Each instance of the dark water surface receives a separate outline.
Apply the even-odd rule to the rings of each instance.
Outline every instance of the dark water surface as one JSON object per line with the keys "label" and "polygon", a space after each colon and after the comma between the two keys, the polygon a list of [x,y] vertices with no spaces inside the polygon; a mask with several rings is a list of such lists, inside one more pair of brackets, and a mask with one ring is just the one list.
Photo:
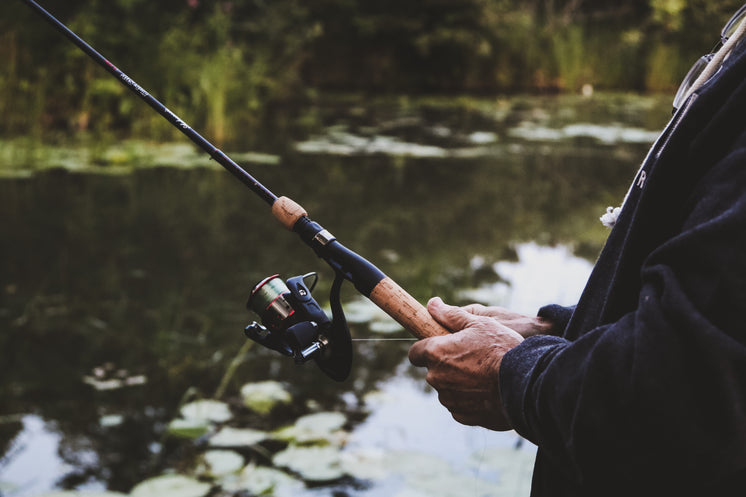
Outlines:
{"label": "dark water surface", "polygon": [[[185,400],[213,397],[230,363],[244,343],[243,327],[256,318],[243,308],[251,286],[274,272],[286,277],[317,271],[322,277],[314,296],[326,305],[332,273],[312,252],[272,219],[266,206],[232,177],[199,156],[187,168],[162,165],[150,155],[126,154],[124,159],[85,164],[85,160],[50,158],[44,167],[5,163],[6,178],[0,180],[0,485],[2,496],[27,497],[57,488],[129,492],[138,482],[169,471],[203,478],[218,495],[234,495],[194,468],[205,448],[200,442],[167,436],[165,429]],[[574,300],[607,233],[597,220],[608,205],[617,205],[664,116],[649,98],[617,97],[608,101],[562,103],[552,99],[480,106],[455,102],[438,106],[367,107],[358,102],[320,109],[309,132],[285,138],[266,155],[236,154],[237,160],[276,193],[292,197],[347,246],[367,257],[422,302],[437,294],[452,302],[482,301],[531,311],[544,300]],[[531,448],[513,433],[497,434],[455,424],[423,383],[423,372],[407,365],[407,341],[356,341],[353,371],[346,383],[331,382],[311,364],[300,367],[267,350],[249,349],[222,396],[236,414],[232,425],[273,430],[311,412],[334,411],[347,415],[345,450],[362,448],[382,459],[399,457],[419,467],[447,464],[474,489],[461,494],[443,487],[436,491],[394,472],[305,484],[307,495],[511,495],[527,493]],[[265,418],[240,407],[240,386],[266,380],[282,381],[293,395],[294,402]],[[343,300],[349,308],[352,335],[357,338],[407,338],[357,298],[353,288],[343,289]],[[242,455],[247,465],[270,466],[269,456],[284,447],[271,443]],[[503,451],[496,486],[479,486],[495,469],[487,456],[495,448]],[[115,389],[95,388],[96,381],[114,380]],[[465,467],[475,452],[485,457],[474,466]]]}

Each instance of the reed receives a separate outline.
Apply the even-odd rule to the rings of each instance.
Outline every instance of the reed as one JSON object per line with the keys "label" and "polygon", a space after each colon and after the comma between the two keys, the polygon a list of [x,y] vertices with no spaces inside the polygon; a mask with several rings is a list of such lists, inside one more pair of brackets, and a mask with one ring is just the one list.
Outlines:
{"label": "reed", "polygon": [[[72,1],[59,8],[82,33],[139,80],[196,127],[203,129],[219,144],[243,140],[265,124],[275,106],[312,95],[333,92],[393,93],[415,95],[426,93],[491,94],[535,92],[576,92],[586,84],[600,89],[645,92],[671,91],[692,59],[709,48],[698,41],[708,33],[716,33],[733,0],[710,1],[698,18],[692,9],[667,10],[667,2],[651,2],[652,8],[629,11],[633,7],[617,6],[624,15],[614,17],[589,5],[572,12],[551,3],[465,0],[446,4],[426,0],[433,22],[424,23],[421,10],[413,11],[404,5],[388,5],[386,13],[371,4],[349,2],[330,8],[289,0],[262,3],[238,1],[217,3],[184,2],[178,7],[153,3],[146,6],[148,18],[139,19],[134,2],[113,6]],[[0,112],[3,116],[0,131],[7,136],[86,132],[105,129],[120,135],[161,140],[175,137],[176,132],[128,97],[76,53],[64,47],[13,1],[0,4]],[[119,22],[122,30],[110,29]],[[696,43],[686,34],[695,33]]]}

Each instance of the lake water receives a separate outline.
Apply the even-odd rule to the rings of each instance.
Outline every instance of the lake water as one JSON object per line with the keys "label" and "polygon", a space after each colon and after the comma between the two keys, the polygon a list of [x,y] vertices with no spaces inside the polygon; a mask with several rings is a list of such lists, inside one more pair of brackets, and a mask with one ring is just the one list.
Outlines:
{"label": "lake water", "polygon": [[[314,271],[321,275],[315,298],[326,305],[333,273],[315,255],[272,219],[265,204],[187,143],[155,144],[132,140],[93,148],[15,140],[0,142],[0,395],[0,496],[31,497],[59,489],[129,493],[141,482],[163,474],[177,474],[197,480],[215,495],[249,495],[237,477],[241,468],[204,470],[210,434],[221,427],[252,428],[268,434],[309,414],[344,413],[344,425],[334,427],[332,465],[347,467],[334,477],[308,477],[293,463],[280,464],[277,455],[295,444],[274,437],[227,452],[239,455],[240,467],[277,469],[294,480],[268,491],[271,495],[356,496],[527,496],[534,448],[512,432],[500,433],[457,425],[407,360],[408,334],[345,284],[343,300],[354,341],[354,368],[347,382],[331,382],[312,363],[300,366],[257,345],[237,356],[245,341],[242,328],[256,318],[243,307],[253,284],[272,273],[288,277]],[[373,262],[422,302],[437,294],[452,303],[482,302],[532,313],[543,303],[574,303],[608,232],[597,220],[607,207],[618,205],[646,150],[668,118],[667,98],[613,95],[591,97],[533,97],[493,100],[338,99],[307,109],[251,151],[233,143],[225,151],[277,194],[292,197],[343,243]],[[219,399],[230,409],[230,418],[212,424],[207,434],[194,440],[169,435],[168,427],[186,403],[199,399],[213,399],[232,361],[238,364]],[[277,381],[293,398],[264,416],[244,407],[240,393],[243,384]]]}

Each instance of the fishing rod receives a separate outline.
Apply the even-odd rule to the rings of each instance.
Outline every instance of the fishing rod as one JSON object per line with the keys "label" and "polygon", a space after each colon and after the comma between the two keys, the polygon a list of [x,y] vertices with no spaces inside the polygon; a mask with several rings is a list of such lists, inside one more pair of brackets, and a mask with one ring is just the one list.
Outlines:
{"label": "fishing rod", "polygon": [[352,353],[351,339],[340,301],[340,287],[345,280],[350,281],[356,289],[394,319],[418,339],[450,333],[432,318],[424,306],[369,261],[342,245],[332,234],[310,218],[304,208],[288,197],[277,196],[239,165],[197,132],[133,80],[42,7],[34,0],[22,0],[50,23],[91,58],[137,95],[269,205],[273,216],[287,229],[295,233],[322,259],[335,271],[335,278],[331,286],[330,304],[333,318],[328,317],[311,295],[318,278],[315,272],[290,278],[285,281],[277,274],[264,279],[254,286],[246,306],[259,315],[262,323],[254,322],[245,328],[244,332],[248,338],[290,357],[299,364],[313,359],[325,374],[338,381],[346,379],[351,369]]}

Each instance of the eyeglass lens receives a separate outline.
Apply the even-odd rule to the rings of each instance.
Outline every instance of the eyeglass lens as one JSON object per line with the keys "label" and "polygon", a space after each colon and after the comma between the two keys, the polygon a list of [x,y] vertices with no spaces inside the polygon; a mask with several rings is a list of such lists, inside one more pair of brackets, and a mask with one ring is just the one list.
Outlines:
{"label": "eyeglass lens", "polygon": [[[673,106],[676,111],[684,102],[692,86],[705,69],[707,65],[713,57],[715,53],[711,53],[698,59],[689,71],[683,80],[674,98]],[[721,32],[721,43],[725,43],[735,32],[741,23],[746,17],[746,4],[744,4],[731,18],[726,24]]]}
{"label": "eyeglass lens", "polygon": [[742,21],[746,18],[746,4],[744,4],[732,17],[724,27],[721,33],[721,38],[723,43],[733,35]]}

